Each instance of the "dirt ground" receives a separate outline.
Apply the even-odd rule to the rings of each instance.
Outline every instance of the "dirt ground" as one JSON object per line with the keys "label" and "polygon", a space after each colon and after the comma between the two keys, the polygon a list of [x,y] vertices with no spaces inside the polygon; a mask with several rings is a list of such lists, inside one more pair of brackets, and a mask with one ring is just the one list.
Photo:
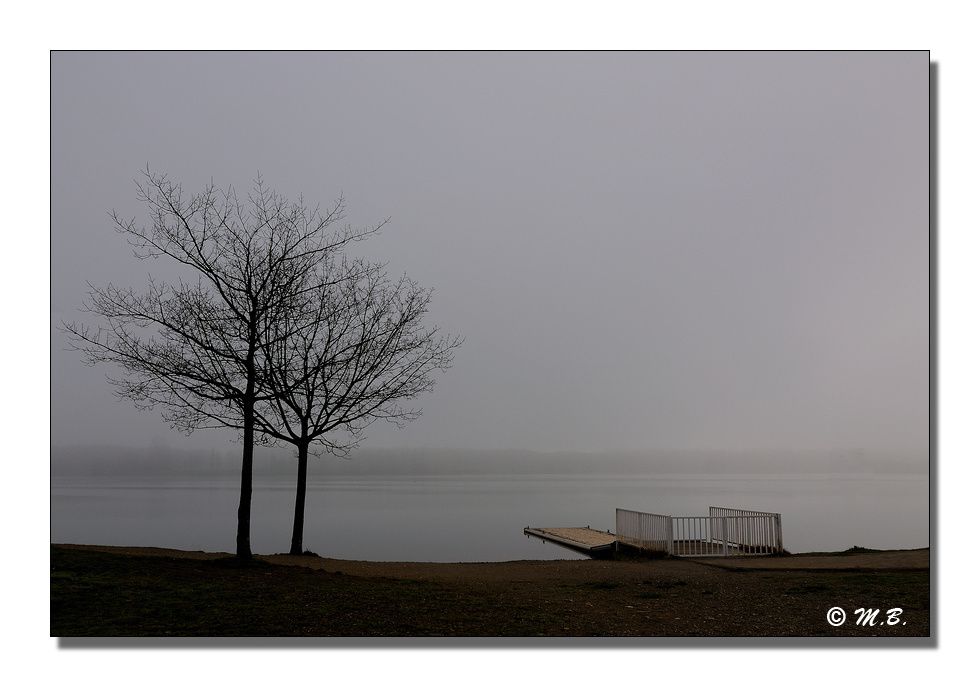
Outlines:
{"label": "dirt ground", "polygon": [[[52,549],[52,634],[59,636],[611,636],[832,636],[926,637],[930,631],[930,580],[927,550],[806,555],[751,560],[752,568],[740,568],[735,561],[675,559],[517,561],[493,563],[368,562],[285,555],[257,556],[254,565],[240,566],[228,554],[145,548],[53,545]],[[876,624],[862,626],[855,621],[859,609],[880,608]],[[845,609],[849,620],[841,626],[829,625],[826,614],[834,607]],[[901,608],[900,623],[885,624],[886,611]]]}

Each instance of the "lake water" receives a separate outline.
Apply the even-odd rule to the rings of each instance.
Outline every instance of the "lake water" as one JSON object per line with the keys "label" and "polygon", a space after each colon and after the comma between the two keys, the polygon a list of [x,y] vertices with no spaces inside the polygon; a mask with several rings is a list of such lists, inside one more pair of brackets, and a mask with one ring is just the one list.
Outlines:
{"label": "lake water", "polygon": [[[310,478],[304,545],[325,557],[387,561],[495,561],[525,559],[582,558],[577,553],[522,535],[523,527],[587,526],[615,530],[615,507],[677,515],[706,515],[710,504],[783,513],[784,545],[792,552],[840,550],[856,545],[871,548],[915,548],[928,546],[928,478],[924,475],[702,475],[661,474],[653,475],[350,477]],[[190,482],[90,478],[54,481],[52,492],[52,542],[165,547],[193,550],[234,551],[239,484],[234,479]],[[253,496],[252,547],[257,554],[288,551],[295,489],[290,478],[257,479]]]}

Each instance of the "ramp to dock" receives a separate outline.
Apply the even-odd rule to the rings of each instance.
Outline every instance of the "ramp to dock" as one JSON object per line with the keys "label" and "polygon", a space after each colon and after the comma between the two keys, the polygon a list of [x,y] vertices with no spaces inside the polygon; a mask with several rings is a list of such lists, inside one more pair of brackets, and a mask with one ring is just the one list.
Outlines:
{"label": "ramp to dock", "polygon": [[616,535],[611,533],[593,529],[589,527],[535,528],[528,527],[523,530],[526,535],[535,537],[555,543],[588,555],[596,555],[611,552],[617,540]]}

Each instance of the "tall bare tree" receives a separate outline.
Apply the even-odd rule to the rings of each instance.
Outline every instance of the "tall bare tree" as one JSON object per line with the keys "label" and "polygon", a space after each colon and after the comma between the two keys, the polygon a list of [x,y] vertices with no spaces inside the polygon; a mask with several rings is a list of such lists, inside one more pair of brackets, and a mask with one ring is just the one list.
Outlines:
{"label": "tall bare tree", "polygon": [[272,393],[259,404],[258,418],[261,430],[274,439],[296,445],[298,454],[296,495],[290,554],[302,554],[308,461],[311,446],[343,456],[358,444],[366,427],[381,418],[400,426],[419,417],[420,409],[403,405],[434,386],[434,372],[448,370],[462,338],[442,335],[437,327],[424,323],[432,293],[406,277],[391,281],[382,266],[361,261],[324,259],[314,281],[315,287],[306,291],[265,327],[271,333],[261,344],[267,383]]}
{"label": "tall bare tree", "polygon": [[292,335],[290,329],[276,324],[284,311],[322,286],[316,275],[329,276],[317,266],[350,243],[377,231],[384,223],[360,231],[340,224],[344,210],[343,198],[326,210],[287,200],[258,180],[244,201],[231,189],[219,190],[212,182],[202,192],[185,196],[180,185],[147,169],[137,181],[138,197],[149,211],[148,225],[110,213],[116,229],[125,236],[138,260],[165,259],[180,267],[186,275],[169,284],[150,280],[144,292],[115,286],[91,287],[86,309],[101,318],[97,329],[80,323],[63,323],[71,341],[89,364],[110,363],[125,374],[110,378],[119,396],[132,400],[139,408],[160,408],[173,427],[189,432],[202,428],[230,428],[242,431],[242,462],[236,552],[241,559],[251,557],[250,535],[253,447],[257,439],[255,405],[272,398],[261,357],[261,345],[276,345],[275,337]]}

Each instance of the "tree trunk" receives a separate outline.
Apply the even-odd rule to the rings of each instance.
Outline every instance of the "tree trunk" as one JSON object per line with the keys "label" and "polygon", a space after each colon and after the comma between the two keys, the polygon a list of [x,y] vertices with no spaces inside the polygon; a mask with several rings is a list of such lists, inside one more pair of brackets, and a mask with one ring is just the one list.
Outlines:
{"label": "tree trunk", "polygon": [[303,534],[305,515],[305,503],[307,479],[308,455],[308,442],[301,442],[297,444],[298,450],[298,459],[297,482],[292,537],[290,551],[290,555],[301,555],[303,551]]}
{"label": "tree trunk", "polygon": [[253,459],[254,407],[254,400],[247,400],[244,404],[244,415],[243,450],[241,484],[240,501],[238,511],[238,523],[236,556],[241,559],[250,559],[252,555],[250,544],[250,520],[252,485]]}

